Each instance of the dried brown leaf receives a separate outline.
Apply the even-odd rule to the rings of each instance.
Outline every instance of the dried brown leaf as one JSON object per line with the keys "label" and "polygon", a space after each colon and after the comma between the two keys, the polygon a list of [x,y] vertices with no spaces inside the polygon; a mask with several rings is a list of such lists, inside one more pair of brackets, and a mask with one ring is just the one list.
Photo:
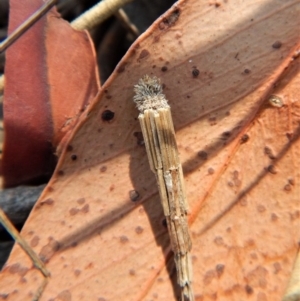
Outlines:
{"label": "dried brown leaf", "polygon": [[[134,44],[105,85],[97,100],[81,120],[61,157],[54,175],[33,211],[21,234],[34,245],[34,249],[46,260],[52,276],[40,300],[176,300],[176,288],[174,267],[154,177],[149,168],[144,148],[141,144],[136,110],[132,101],[134,85],[143,74],[153,74],[160,77],[165,87],[164,91],[171,104],[181,158],[183,163],[191,212],[190,219],[193,244],[195,300],[280,300],[287,284],[297,250],[299,237],[299,122],[300,110],[298,96],[300,78],[297,57],[291,58],[298,44],[299,1],[260,1],[251,4],[238,0],[212,4],[208,1],[181,1],[163,16]],[[7,300],[28,300],[43,279],[17,245],[0,276],[1,294],[8,294]],[[283,107],[272,106],[267,99],[273,93],[282,99]],[[281,48],[272,46],[280,40]]]}
{"label": "dried brown leaf", "polygon": [[[2,165],[5,186],[13,186],[35,181],[41,177],[50,176],[57,162],[52,152],[68,131],[75,126],[79,116],[86,106],[97,94],[99,87],[98,76],[93,49],[88,33],[73,30],[67,22],[61,19],[57,11],[53,9],[39,21],[6,51],[4,106],[4,118],[5,136]],[[10,14],[9,33],[13,30],[34,12],[45,2],[41,0],[14,1],[10,2]]]}

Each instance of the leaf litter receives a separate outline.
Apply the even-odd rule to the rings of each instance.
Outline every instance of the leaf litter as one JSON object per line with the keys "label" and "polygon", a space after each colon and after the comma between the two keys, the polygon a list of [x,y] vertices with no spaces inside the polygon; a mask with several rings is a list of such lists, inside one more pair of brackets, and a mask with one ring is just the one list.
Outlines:
{"label": "leaf litter", "polygon": [[[297,20],[298,1],[275,3],[268,1],[249,6],[239,1],[224,2],[219,6],[193,0],[180,2],[151,26],[133,45],[120,63],[124,68],[110,77],[87,113],[83,115],[63,152],[54,174],[21,233],[28,242],[40,240],[34,249],[43,254],[52,277],[40,299],[89,300],[121,300],[125,295],[127,300],[176,300],[176,277],[166,229],[163,223],[163,215],[154,179],[147,162],[143,145],[137,144],[135,133],[139,131],[136,111],[132,102],[133,86],[143,74],[160,76],[172,109],[178,145],[186,181],[188,198],[191,205],[189,220],[193,243],[192,256],[194,268],[194,281],[196,300],[219,298],[223,300],[236,300],[247,297],[251,300],[281,300],[289,278],[298,247],[299,206],[298,202],[299,186],[289,183],[297,183],[299,176],[295,167],[299,165],[299,105],[296,92],[299,87],[299,75],[296,70],[279,81],[279,77],[287,67],[294,71],[298,61],[291,59],[298,43]],[[42,279],[17,244],[0,276],[1,292],[13,300],[22,295],[23,300],[29,300]],[[284,106],[279,108],[270,105],[267,100],[269,95],[274,94],[275,85],[284,97]],[[174,25],[163,31],[158,26],[175,9],[181,12]],[[106,109],[115,114],[108,122],[100,118]],[[265,154],[266,145],[271,149],[276,159],[270,159]],[[134,189],[140,198],[134,202],[129,198]],[[207,160],[202,160],[198,155],[199,151],[205,151]],[[270,173],[267,167],[273,164],[278,173]],[[283,46],[276,49],[271,45],[280,40]],[[198,77],[192,76],[195,68],[199,71]],[[149,54],[141,58],[141,53],[146,50]],[[78,159],[71,160],[75,153]],[[288,183],[291,189],[284,189]]]}

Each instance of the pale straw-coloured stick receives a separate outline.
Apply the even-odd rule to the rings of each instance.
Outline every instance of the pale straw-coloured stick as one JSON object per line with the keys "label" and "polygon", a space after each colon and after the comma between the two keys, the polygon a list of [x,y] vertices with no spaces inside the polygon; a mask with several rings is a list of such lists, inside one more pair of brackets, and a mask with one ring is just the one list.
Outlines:
{"label": "pale straw-coloured stick", "polygon": [[97,4],[73,21],[72,20],[71,25],[74,29],[81,30],[89,30],[91,29],[105,20],[115,13],[117,10],[126,4],[132,1],[133,0],[103,0]]}
{"label": "pale straw-coloured stick", "polygon": [[185,193],[183,173],[179,157],[172,118],[170,108],[163,93],[159,78],[151,77],[145,75],[134,88],[135,93],[134,100],[140,112],[139,119],[145,143],[148,158],[151,170],[155,173],[163,210],[166,217],[170,239],[177,271],[177,280],[182,292],[182,300],[187,301],[194,301],[194,296],[192,288],[192,265],[190,252],[192,245],[188,227],[187,216],[188,207]]}

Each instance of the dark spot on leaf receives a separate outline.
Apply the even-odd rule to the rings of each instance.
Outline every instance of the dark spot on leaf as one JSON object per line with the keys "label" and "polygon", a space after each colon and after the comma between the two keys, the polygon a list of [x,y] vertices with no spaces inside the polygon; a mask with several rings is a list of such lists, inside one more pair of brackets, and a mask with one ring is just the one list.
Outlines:
{"label": "dark spot on leaf", "polygon": [[287,184],[284,186],[284,190],[287,191],[291,191],[292,190],[292,186],[289,184]]}
{"label": "dark spot on leaf", "polygon": [[161,69],[162,72],[165,72],[169,69],[165,66],[163,66]]}
{"label": "dark spot on leaf", "polygon": [[32,247],[36,247],[38,245],[39,241],[39,237],[38,236],[34,236],[30,242],[30,246]]}
{"label": "dark spot on leaf", "polygon": [[271,159],[273,159],[271,160],[275,159],[275,156],[274,156],[272,151],[271,148],[270,148],[266,146],[264,149],[264,153]]}
{"label": "dark spot on leaf", "polygon": [[129,194],[131,201],[135,202],[139,200],[140,196],[138,192],[139,191],[134,190],[130,190],[132,191],[129,191]]}
{"label": "dark spot on leaf", "polygon": [[273,265],[274,269],[274,274],[278,274],[278,271],[279,273],[282,269],[281,264],[279,262],[275,262]]}
{"label": "dark spot on leaf", "polygon": [[73,161],[77,160],[77,155],[76,154],[72,154],[71,157],[71,158]]}
{"label": "dark spot on leaf", "polygon": [[107,170],[107,166],[103,165],[105,166],[103,166],[100,168],[100,172],[105,172]]}
{"label": "dark spot on leaf", "polygon": [[69,290],[65,290],[63,291],[58,294],[56,299],[60,300],[61,301],[72,301],[72,296]]}
{"label": "dark spot on leaf", "polygon": [[130,269],[129,272],[130,275],[133,276],[136,274],[134,269]]}
{"label": "dark spot on leaf", "polygon": [[137,226],[135,229],[135,231],[137,234],[141,234],[144,230],[141,226]]}
{"label": "dark spot on leaf", "polygon": [[290,140],[294,139],[293,138],[293,133],[286,133],[287,138]]}
{"label": "dark spot on leaf", "polygon": [[272,44],[272,48],[277,49],[281,48],[282,44],[280,41],[276,41]]}
{"label": "dark spot on leaf", "polygon": [[291,179],[288,180],[289,184],[294,185],[295,185],[295,180],[291,178]]}
{"label": "dark spot on leaf", "polygon": [[215,173],[213,172],[215,172],[213,168],[209,167],[211,168],[208,168],[208,174],[210,174],[211,175]]}
{"label": "dark spot on leaf", "polygon": [[79,209],[77,208],[72,208],[69,210],[69,214],[72,216],[76,215],[79,211]]}
{"label": "dark spot on leaf", "polygon": [[143,59],[149,56],[149,54],[150,54],[148,50],[144,49],[143,49],[140,54],[139,56],[139,60]]}
{"label": "dark spot on leaf", "polygon": [[267,171],[272,174],[276,174],[277,172],[274,165],[270,165],[267,167]]}
{"label": "dark spot on leaf", "polygon": [[166,28],[168,26],[163,22],[164,21],[160,22],[158,26],[160,30],[162,30]]}
{"label": "dark spot on leaf", "polygon": [[113,119],[115,114],[115,113],[109,110],[104,110],[101,116],[101,117],[103,121],[109,121]]}
{"label": "dark spot on leaf", "polygon": [[49,237],[48,240],[49,242],[43,247],[42,248],[39,254],[39,255],[41,259],[44,263],[47,263],[49,260],[54,254],[54,253],[58,251],[60,247],[59,243],[51,237]]}
{"label": "dark spot on leaf", "polygon": [[161,36],[158,35],[154,36],[153,41],[154,43],[158,43],[160,41],[160,37]]}
{"label": "dark spot on leaf", "polygon": [[129,240],[126,236],[125,237],[124,235],[120,237],[120,242],[123,244],[127,243]]}
{"label": "dark spot on leaf", "polygon": [[56,173],[60,176],[63,176],[64,175],[64,171],[62,170],[60,170]]}
{"label": "dark spot on leaf", "polygon": [[86,213],[89,212],[89,204],[85,204],[81,210],[82,213]]}
{"label": "dark spot on leaf", "polygon": [[237,187],[241,186],[241,182],[242,184],[241,180],[237,179],[234,179],[234,183],[236,187]]}
{"label": "dark spot on leaf", "polygon": [[85,269],[90,269],[94,268],[94,266],[93,262],[91,262],[87,265],[86,265]]}
{"label": "dark spot on leaf", "polygon": [[0,294],[0,300],[6,300],[9,296],[9,294],[1,293]]}
{"label": "dark spot on leaf", "polygon": [[73,150],[73,146],[72,145],[68,145],[66,149],[68,152],[69,150],[69,152]]}
{"label": "dark spot on leaf", "polygon": [[46,205],[53,205],[54,204],[54,200],[51,198],[47,198],[47,199],[40,202],[40,204],[41,206]]}
{"label": "dark spot on leaf", "polygon": [[215,244],[219,246],[224,245],[224,242],[222,237],[220,236],[216,236],[214,240]]}
{"label": "dark spot on leaf", "polygon": [[226,139],[230,137],[231,136],[231,132],[230,131],[226,131],[222,133],[222,137],[224,137]]}
{"label": "dark spot on leaf", "polygon": [[116,69],[117,72],[120,73],[124,72],[125,70],[125,66],[126,68],[127,63],[122,63],[118,65]]}
{"label": "dark spot on leaf", "polygon": [[81,205],[85,203],[85,198],[79,198],[77,201],[77,203]]}
{"label": "dark spot on leaf", "polygon": [[257,207],[257,211],[261,213],[266,211],[266,210],[265,206],[261,205],[258,205]]}
{"label": "dark spot on leaf", "polygon": [[253,294],[253,288],[247,284],[245,287],[245,290],[248,295]]}
{"label": "dark spot on leaf", "polygon": [[244,134],[241,138],[241,142],[242,144],[245,143],[249,140],[249,135],[248,134]]}
{"label": "dark spot on leaf", "polygon": [[275,222],[276,221],[278,220],[278,216],[274,213],[272,213],[271,216],[271,221]]}
{"label": "dark spot on leaf", "polygon": [[27,273],[28,269],[29,268],[23,267],[18,263],[16,263],[8,267],[8,269],[9,273],[14,274],[20,274],[18,275],[23,276]]}
{"label": "dark spot on leaf", "polygon": [[199,155],[197,156],[203,160],[207,160],[208,156],[207,152],[206,152],[202,150],[200,151],[199,151],[197,155]]}
{"label": "dark spot on leaf", "polygon": [[292,213],[290,213],[290,218],[292,221],[298,219],[299,219],[300,215],[300,210],[297,210]]}
{"label": "dark spot on leaf", "polygon": [[215,270],[208,270],[205,274],[203,278],[203,281],[205,285],[206,285],[210,284],[213,279],[214,278],[216,277],[216,273]]}
{"label": "dark spot on leaf", "polygon": [[223,273],[225,268],[225,265],[223,264],[219,264],[217,265],[216,266],[216,271],[219,278]]}
{"label": "dark spot on leaf", "polygon": [[200,72],[197,68],[193,68],[192,72],[192,76],[195,78],[197,78],[199,76]]}
{"label": "dark spot on leaf", "polygon": [[209,117],[208,120],[210,124],[210,125],[214,125],[218,123],[216,122],[217,118],[213,116],[211,117]]}
{"label": "dark spot on leaf", "polygon": [[74,273],[77,278],[80,274],[82,272],[78,269],[77,268],[74,272]]}
{"label": "dark spot on leaf", "polygon": [[46,188],[49,192],[53,192],[54,190],[55,189],[51,186],[47,186],[47,188]]}
{"label": "dark spot on leaf", "polygon": [[251,70],[249,69],[245,69],[244,72],[244,74],[250,74],[251,72]]}

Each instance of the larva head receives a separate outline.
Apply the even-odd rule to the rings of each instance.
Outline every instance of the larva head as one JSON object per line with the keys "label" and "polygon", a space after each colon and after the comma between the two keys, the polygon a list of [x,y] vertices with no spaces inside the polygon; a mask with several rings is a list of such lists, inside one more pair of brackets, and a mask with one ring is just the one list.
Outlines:
{"label": "larva head", "polygon": [[138,84],[134,86],[134,91],[136,95],[135,95],[133,99],[141,113],[148,109],[152,109],[167,108],[169,107],[161,86],[160,80],[156,77],[151,77],[147,75],[140,79]]}

